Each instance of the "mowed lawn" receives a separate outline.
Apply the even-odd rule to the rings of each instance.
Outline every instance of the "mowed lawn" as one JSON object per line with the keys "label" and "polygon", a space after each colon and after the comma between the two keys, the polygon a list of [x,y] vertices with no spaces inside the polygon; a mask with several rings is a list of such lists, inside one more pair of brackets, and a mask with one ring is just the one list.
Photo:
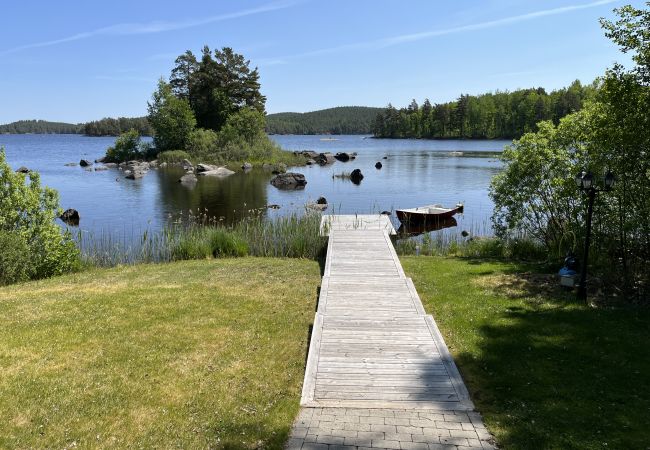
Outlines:
{"label": "mowed lawn", "polygon": [[402,262],[407,275],[412,277],[427,311],[433,314],[467,384],[476,407],[484,416],[486,424],[503,449],[650,449],[650,310],[646,308],[591,308],[575,300],[574,296],[557,287],[553,277],[539,276],[525,266],[507,263],[433,257],[402,257]]}
{"label": "mowed lawn", "polygon": [[0,448],[142,447],[221,448],[281,448],[299,407],[309,331],[313,318],[320,276],[317,262],[295,259],[246,258],[143,265],[89,271],[74,275],[0,288]]}

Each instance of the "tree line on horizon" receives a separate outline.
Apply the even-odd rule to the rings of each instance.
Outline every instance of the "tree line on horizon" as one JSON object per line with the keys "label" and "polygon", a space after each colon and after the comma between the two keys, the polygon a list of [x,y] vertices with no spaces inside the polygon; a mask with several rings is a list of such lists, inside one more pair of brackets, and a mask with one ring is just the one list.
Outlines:
{"label": "tree line on horizon", "polygon": [[266,131],[270,134],[291,134],[306,135],[329,134],[337,135],[344,134],[371,134],[375,118],[382,108],[358,106],[344,106],[303,113],[290,112],[271,114],[267,115]]}
{"label": "tree line on horizon", "polygon": [[377,115],[374,122],[373,133],[377,138],[467,139],[512,139],[521,137],[525,133],[537,131],[537,124],[542,121],[550,120],[557,125],[562,117],[582,109],[583,103],[595,93],[594,85],[583,86],[577,79],[569,87],[548,92],[543,88],[520,89],[510,92],[497,92],[478,95],[462,95],[454,101],[445,103],[433,104],[427,99],[420,106],[414,98],[408,107],[397,109],[391,104]]}
{"label": "tree line on horizon", "polygon": [[153,130],[146,117],[140,117],[132,118],[120,117],[118,118],[104,118],[99,120],[76,124],[60,122],[54,122],[42,120],[22,120],[0,126],[0,134],[83,134],[89,136],[117,136],[129,130],[134,129],[142,136],[153,136]]}

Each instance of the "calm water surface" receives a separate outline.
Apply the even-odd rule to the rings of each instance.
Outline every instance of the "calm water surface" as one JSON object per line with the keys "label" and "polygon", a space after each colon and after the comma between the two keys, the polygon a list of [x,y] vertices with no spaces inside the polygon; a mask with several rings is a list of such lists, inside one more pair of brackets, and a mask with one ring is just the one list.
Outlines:
{"label": "calm water surface", "polygon": [[[459,229],[488,227],[493,206],[487,191],[491,177],[500,170],[500,164],[492,153],[501,151],[508,141],[458,141],[382,140],[353,136],[338,136],[333,141],[324,136],[270,136],[286,150],[305,150],[359,153],[356,160],[323,167],[315,166],[289,169],[305,174],[308,183],[303,191],[280,191],[268,183],[272,175],[259,170],[246,174],[240,172],[225,179],[202,178],[193,189],[176,182],[183,172],[177,169],[152,170],[141,180],[126,180],[120,170],[87,171],[80,167],[66,167],[65,163],[78,162],[81,158],[94,160],[104,155],[106,148],[114,143],[114,138],[87,137],[76,135],[0,135],[0,147],[5,147],[9,163],[14,169],[23,166],[40,172],[43,184],[58,189],[62,208],[76,208],[81,214],[80,230],[90,233],[110,233],[122,240],[137,237],[145,230],[158,230],[181,213],[203,211],[229,222],[240,219],[248,210],[276,203],[282,208],[265,212],[269,217],[304,211],[304,204],[324,195],[330,204],[329,212],[360,214],[439,203],[449,207],[461,202],[465,204],[465,213],[457,218]],[[332,175],[360,168],[365,177],[359,186]],[[378,171],[373,165],[380,160],[384,167]]]}

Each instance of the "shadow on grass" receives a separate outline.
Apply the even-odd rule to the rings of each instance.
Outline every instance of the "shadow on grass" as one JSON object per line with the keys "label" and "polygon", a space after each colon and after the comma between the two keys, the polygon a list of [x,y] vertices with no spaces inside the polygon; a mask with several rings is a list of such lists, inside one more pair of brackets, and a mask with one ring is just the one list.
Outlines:
{"label": "shadow on grass", "polygon": [[[648,448],[650,430],[647,426],[647,416],[650,410],[650,311],[646,309],[594,309],[578,303],[572,294],[562,291],[553,276],[525,271],[529,266],[515,266],[496,275],[491,269],[478,274],[477,284],[499,297],[490,299],[491,305],[478,329],[479,337],[476,351],[460,353],[455,358],[466,380],[477,409],[482,412],[504,448]],[[472,260],[471,265],[481,264]]]}

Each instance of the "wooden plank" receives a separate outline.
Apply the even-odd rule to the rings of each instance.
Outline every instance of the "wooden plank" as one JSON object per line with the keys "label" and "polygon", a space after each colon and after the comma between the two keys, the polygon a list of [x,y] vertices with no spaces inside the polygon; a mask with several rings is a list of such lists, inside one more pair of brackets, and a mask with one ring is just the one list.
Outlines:
{"label": "wooden plank", "polygon": [[313,326],[310,345],[308,353],[308,358],[306,367],[301,400],[301,404],[306,404],[314,400],[315,393],[319,354],[321,341],[323,322],[323,315],[316,313]]}

